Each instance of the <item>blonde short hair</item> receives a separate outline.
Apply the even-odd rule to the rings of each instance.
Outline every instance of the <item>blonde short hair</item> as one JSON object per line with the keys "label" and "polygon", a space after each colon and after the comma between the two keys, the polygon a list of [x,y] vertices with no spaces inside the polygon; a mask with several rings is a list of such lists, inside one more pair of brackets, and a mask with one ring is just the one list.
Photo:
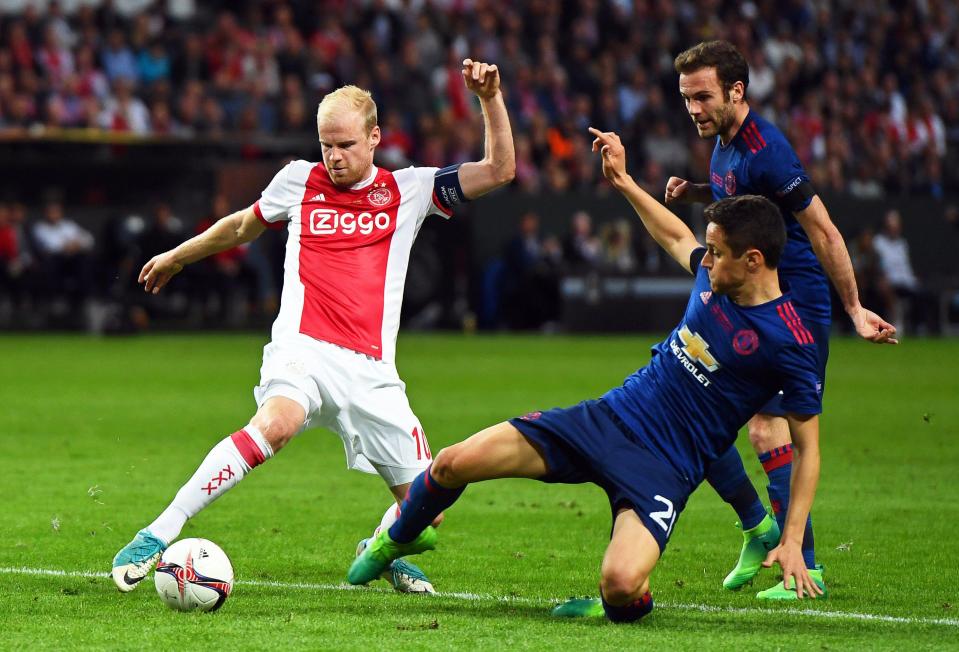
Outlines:
{"label": "blonde short hair", "polygon": [[318,122],[331,115],[338,110],[344,109],[357,111],[363,116],[367,133],[368,135],[377,124],[377,107],[371,96],[370,92],[353,85],[347,85],[329,93],[325,96],[319,105],[317,113]]}

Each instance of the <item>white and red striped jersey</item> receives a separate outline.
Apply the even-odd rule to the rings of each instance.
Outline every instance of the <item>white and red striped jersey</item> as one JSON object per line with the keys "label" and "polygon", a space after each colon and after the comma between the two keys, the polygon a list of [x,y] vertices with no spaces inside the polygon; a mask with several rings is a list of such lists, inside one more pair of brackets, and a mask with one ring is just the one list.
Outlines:
{"label": "white and red striped jersey", "polygon": [[334,186],[323,164],[299,160],[289,163],[273,179],[253,207],[257,216],[268,226],[281,229],[285,221],[288,233],[280,311],[271,331],[275,342],[299,333],[393,363],[403,292],[412,244],[425,218],[432,213],[450,217],[450,204],[433,192],[437,168],[407,168],[393,172],[374,167],[369,178],[347,189]]}

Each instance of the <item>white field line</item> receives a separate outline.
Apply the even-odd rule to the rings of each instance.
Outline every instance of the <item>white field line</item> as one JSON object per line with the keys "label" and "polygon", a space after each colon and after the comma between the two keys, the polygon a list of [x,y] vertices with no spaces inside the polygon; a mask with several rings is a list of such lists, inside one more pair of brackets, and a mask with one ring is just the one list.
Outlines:
{"label": "white field line", "polygon": [[[959,627],[959,619],[908,617],[852,612],[787,608],[783,609],[726,607],[701,604],[657,602],[655,607],[670,610],[751,615],[789,616],[841,620],[848,620],[915,625],[935,625]],[[365,588],[342,584],[332,584],[259,580],[238,580],[234,583],[243,586],[265,587],[313,591],[345,591]],[[486,601],[538,605],[556,604],[562,599],[537,598],[456,592],[440,592],[437,597],[474,601]],[[107,579],[110,573],[90,571],[71,571],[24,567],[0,567],[0,574]],[[389,589],[364,589],[387,593],[392,593]]]}

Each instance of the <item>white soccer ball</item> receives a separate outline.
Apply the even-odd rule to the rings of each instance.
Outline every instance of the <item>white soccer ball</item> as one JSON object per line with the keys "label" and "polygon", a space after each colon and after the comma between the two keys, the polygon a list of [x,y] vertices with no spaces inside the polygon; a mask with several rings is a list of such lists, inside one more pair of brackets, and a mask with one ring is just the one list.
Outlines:
{"label": "white soccer ball", "polygon": [[189,538],[178,541],[166,549],[157,565],[154,577],[156,589],[161,598],[169,607],[181,611],[213,611],[222,606],[232,590],[234,575],[230,560],[221,548],[209,540],[198,538]]}

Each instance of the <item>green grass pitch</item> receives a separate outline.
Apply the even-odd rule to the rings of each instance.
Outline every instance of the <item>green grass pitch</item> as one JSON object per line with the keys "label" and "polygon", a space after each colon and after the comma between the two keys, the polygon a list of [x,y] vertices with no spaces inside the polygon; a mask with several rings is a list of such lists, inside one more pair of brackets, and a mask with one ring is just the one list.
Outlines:
{"label": "green grass pitch", "polygon": [[[343,580],[357,541],[372,530],[390,499],[378,477],[346,471],[340,442],[328,431],[310,430],[189,524],[183,534],[217,541],[230,555],[238,578],[233,595],[217,614],[178,614],[162,606],[149,580],[134,593],[120,596],[105,575],[114,553],[159,512],[213,444],[247,422],[264,337],[208,335],[106,339],[12,336],[0,337],[0,570],[0,649],[248,649],[429,650],[498,649],[627,650],[959,649],[959,384],[956,380],[959,340],[910,340],[898,347],[877,347],[853,340],[834,339],[823,422],[823,475],[814,512],[819,557],[832,595],[829,600],[787,605],[760,605],[751,595],[777,581],[771,569],[740,593],[725,592],[719,584],[736,557],[740,538],[733,513],[705,486],[694,494],[651,581],[658,609],[639,625],[556,621],[547,616],[551,604],[572,595],[596,594],[599,564],[611,522],[601,490],[512,480],[473,485],[446,517],[438,550],[419,559],[442,595],[433,597],[396,595],[383,584],[348,591]],[[475,337],[402,335],[398,360],[413,405],[430,436],[433,451],[510,416],[598,396],[648,359],[649,338]],[[746,465],[764,497],[762,471],[750,452]]]}

